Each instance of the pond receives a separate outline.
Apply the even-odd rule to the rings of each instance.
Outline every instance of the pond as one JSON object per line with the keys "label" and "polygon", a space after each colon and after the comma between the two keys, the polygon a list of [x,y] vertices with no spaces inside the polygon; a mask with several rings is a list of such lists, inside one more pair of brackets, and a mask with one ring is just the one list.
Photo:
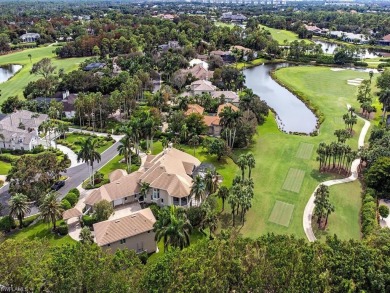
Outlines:
{"label": "pond", "polygon": [[[338,47],[339,47],[339,45],[334,43],[323,41],[314,40],[313,42],[316,44],[320,44],[324,53],[330,54],[334,54],[335,49]],[[379,56],[379,53],[369,49],[363,49],[363,53],[358,57],[363,58],[375,58]]]}
{"label": "pond", "polygon": [[10,78],[23,67],[20,65],[15,65],[9,64],[11,65],[4,65],[0,66],[0,83],[2,83],[6,81]]}
{"label": "pond", "polygon": [[317,121],[316,117],[299,98],[273,80],[269,73],[277,68],[293,66],[287,63],[280,63],[278,64],[265,64],[244,70],[244,74],[246,78],[246,86],[251,89],[275,111],[277,116],[276,119],[280,129],[286,132],[297,132],[309,134],[316,129]]}

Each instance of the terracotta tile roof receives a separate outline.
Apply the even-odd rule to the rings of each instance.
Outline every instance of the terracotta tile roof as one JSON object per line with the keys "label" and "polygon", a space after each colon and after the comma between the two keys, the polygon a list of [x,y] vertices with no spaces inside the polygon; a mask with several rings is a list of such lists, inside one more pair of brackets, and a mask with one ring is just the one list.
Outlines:
{"label": "terracotta tile roof", "polygon": [[140,189],[138,182],[139,179],[142,174],[143,173],[138,171],[122,177],[117,180],[104,185],[99,188],[95,190],[86,198],[85,203],[92,206],[96,203],[102,200],[106,200],[110,202],[121,198],[139,193]]}
{"label": "terracotta tile roof", "polygon": [[239,111],[239,108],[234,105],[230,103],[224,103],[226,104],[219,105],[217,112],[218,115],[222,112],[225,107],[229,107],[234,111]]}
{"label": "terracotta tile roof", "polygon": [[116,181],[117,180],[129,174],[124,170],[122,169],[118,169],[116,170],[115,170],[109,174],[109,178],[110,182]]}
{"label": "terracotta tile roof", "polygon": [[220,117],[218,116],[204,116],[204,121],[207,126],[218,125],[220,124]]}
{"label": "terracotta tile roof", "polygon": [[78,217],[82,215],[82,212],[78,209],[75,207],[73,208],[72,208],[68,210],[66,210],[63,214],[63,220],[67,220],[74,217]]}
{"label": "terracotta tile roof", "polygon": [[194,91],[212,91],[216,90],[216,88],[210,81],[202,80],[198,80],[191,83],[191,89]]}
{"label": "terracotta tile roof", "polygon": [[230,50],[231,50],[231,51],[235,49],[238,50],[246,52],[246,53],[251,51],[251,49],[238,45],[234,45],[236,46],[232,46]]}
{"label": "terracotta tile roof", "polygon": [[95,233],[95,237],[96,243],[100,246],[106,245],[112,243],[138,235],[149,231],[153,230],[153,225],[156,220],[151,211],[150,208],[148,208],[118,219],[109,220],[97,223],[93,225]]}
{"label": "terracotta tile roof", "polygon": [[389,41],[390,41],[390,34],[387,35],[382,38],[382,40]]}
{"label": "terracotta tile roof", "polygon": [[235,103],[239,103],[240,100],[238,94],[232,91],[215,91],[211,93],[211,96],[214,98],[218,98],[222,96],[222,95],[224,96],[226,101],[232,102]]}
{"label": "terracotta tile roof", "polygon": [[187,115],[187,116],[194,113],[197,113],[202,115],[204,112],[204,108],[201,106],[197,104],[190,104],[186,107],[188,108],[186,112],[185,111],[185,115]]}

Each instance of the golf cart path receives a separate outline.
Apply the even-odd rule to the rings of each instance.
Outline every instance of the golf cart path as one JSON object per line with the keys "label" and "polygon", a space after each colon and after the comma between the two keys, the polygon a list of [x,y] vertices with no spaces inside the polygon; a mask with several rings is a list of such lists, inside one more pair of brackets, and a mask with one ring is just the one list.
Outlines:
{"label": "golf cart path", "polygon": [[[358,174],[357,170],[360,163],[360,158],[353,160],[351,167],[351,174],[349,177],[342,179],[337,179],[333,180],[325,181],[319,184],[314,191],[308,201],[304,210],[303,217],[303,228],[307,237],[310,242],[317,240],[314,234],[311,223],[312,218],[315,205],[314,203],[315,197],[314,195],[316,191],[321,184],[328,186],[339,184],[346,183],[354,181],[358,178]],[[370,126],[370,122],[358,116],[357,117],[363,120],[365,124],[364,125],[359,136],[358,143],[358,148],[359,148],[364,146],[365,137],[368,131]]]}

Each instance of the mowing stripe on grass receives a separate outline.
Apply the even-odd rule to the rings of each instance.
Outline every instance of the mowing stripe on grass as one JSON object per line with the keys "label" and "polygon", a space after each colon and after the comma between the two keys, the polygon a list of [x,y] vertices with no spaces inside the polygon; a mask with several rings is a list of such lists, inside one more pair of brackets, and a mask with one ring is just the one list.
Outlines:
{"label": "mowing stripe on grass", "polygon": [[336,124],[345,125],[345,123],[342,117],[334,117],[334,121]]}
{"label": "mowing stripe on grass", "polygon": [[304,177],[305,173],[303,170],[292,168],[290,168],[282,188],[286,190],[294,192],[299,193]]}
{"label": "mowing stripe on grass", "polygon": [[280,201],[276,201],[268,221],[287,227],[289,226],[292,215],[294,209],[294,205]]}
{"label": "mowing stripe on grass", "polygon": [[311,157],[314,146],[315,145],[311,144],[301,142],[298,149],[297,154],[296,152],[296,157],[302,159],[310,159]]}

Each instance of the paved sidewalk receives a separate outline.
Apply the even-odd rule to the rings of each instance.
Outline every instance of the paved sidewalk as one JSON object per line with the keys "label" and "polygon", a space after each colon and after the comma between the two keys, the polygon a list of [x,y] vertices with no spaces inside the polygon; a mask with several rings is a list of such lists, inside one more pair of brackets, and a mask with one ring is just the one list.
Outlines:
{"label": "paved sidewalk", "polygon": [[[328,186],[339,184],[346,183],[356,180],[358,178],[358,174],[357,170],[360,163],[360,158],[353,161],[351,167],[351,174],[348,178],[332,180],[326,181],[319,184],[314,191],[311,196],[304,210],[303,219],[303,228],[307,237],[310,242],[317,240],[312,229],[311,220],[312,222],[313,213],[315,205],[314,204],[314,199],[315,199],[314,195],[316,191],[321,184]],[[365,137],[368,131],[370,126],[370,122],[358,116],[358,118],[362,119],[365,123],[361,131],[358,141],[358,148],[364,146]]]}

